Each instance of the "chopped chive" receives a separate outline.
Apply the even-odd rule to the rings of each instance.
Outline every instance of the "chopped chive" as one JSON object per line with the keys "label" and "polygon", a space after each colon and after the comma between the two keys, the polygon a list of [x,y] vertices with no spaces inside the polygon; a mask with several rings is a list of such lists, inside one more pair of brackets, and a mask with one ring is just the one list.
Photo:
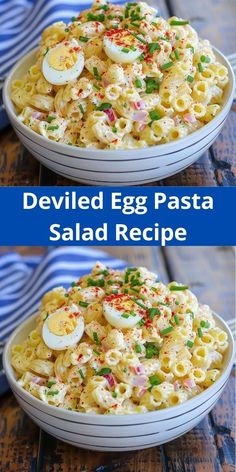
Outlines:
{"label": "chopped chive", "polygon": [[209,328],[210,326],[210,324],[207,320],[205,323],[205,328]]}
{"label": "chopped chive", "polygon": [[180,323],[178,315],[176,315],[178,314],[174,315],[174,318],[176,325],[179,325]]}
{"label": "chopped chive", "polygon": [[185,20],[171,20],[170,23],[171,26],[180,26],[189,24],[189,21]]}
{"label": "chopped chive", "polygon": [[124,368],[123,371],[125,373],[127,373],[127,368]]}
{"label": "chopped chive", "polygon": [[189,287],[186,285],[184,285],[180,286],[182,285],[179,286],[173,285],[169,287],[170,291],[183,291],[188,289]]}
{"label": "chopped chive", "polygon": [[100,10],[101,9],[105,11],[109,10],[109,6],[107,5],[101,5],[100,7],[99,5],[97,9]]}
{"label": "chopped chive", "polygon": [[115,392],[116,391],[112,392],[112,397],[115,398],[117,397],[117,393]]}
{"label": "chopped chive", "polygon": [[145,324],[145,320],[143,319],[141,319],[137,324],[141,327]]}
{"label": "chopped chive", "polygon": [[187,80],[190,84],[191,83],[194,81],[194,77],[190,75],[187,76]]}
{"label": "chopped chive", "polygon": [[130,315],[128,313],[124,313],[120,316],[123,318],[128,319]]}
{"label": "chopped chive", "polygon": [[49,317],[49,313],[47,311],[46,315],[43,320],[44,321]]}
{"label": "chopped chive", "polygon": [[95,354],[99,356],[100,354],[100,352],[94,349],[93,350],[93,351]]}
{"label": "chopped chive", "polygon": [[96,273],[96,275],[101,275],[108,276],[109,274],[109,272],[106,268],[105,270],[101,270]]}
{"label": "chopped chive", "polygon": [[146,41],[139,37],[136,33],[132,32],[131,33],[132,35],[143,44],[146,44]]}
{"label": "chopped chive", "polygon": [[95,21],[104,22],[105,18],[105,16],[102,12],[102,14],[95,15],[92,13],[88,13],[87,16],[87,20],[90,21]]}
{"label": "chopped chive", "polygon": [[79,369],[79,372],[82,379],[86,378],[85,377],[83,373],[82,369]]}
{"label": "chopped chive", "polygon": [[71,285],[71,287],[76,287],[77,285],[77,283],[76,282],[72,282]]}
{"label": "chopped chive", "polygon": [[79,306],[84,307],[85,307],[85,308],[89,306],[89,303],[83,301],[79,301]]}
{"label": "chopped chive", "polygon": [[205,321],[203,320],[201,320],[200,325],[201,327],[205,327]]}
{"label": "chopped chive", "polygon": [[142,88],[142,83],[140,79],[136,79],[135,82],[136,89],[137,88]]}
{"label": "chopped chive", "polygon": [[54,116],[48,115],[47,120],[48,123],[50,123],[57,118]]}
{"label": "chopped chive", "polygon": [[112,294],[118,294],[118,290],[112,290]]}
{"label": "chopped chive", "polygon": [[89,38],[83,36],[79,36],[79,40],[82,42],[88,42],[89,40]]}
{"label": "chopped chive", "polygon": [[79,108],[82,114],[84,114],[84,110],[82,105],[80,104],[79,103]]}
{"label": "chopped chive", "polygon": [[96,84],[93,84],[94,90],[95,88],[98,92],[100,90],[100,86],[99,88]]}
{"label": "chopped chive", "polygon": [[98,334],[95,332],[93,332],[93,338],[96,344],[99,345],[101,344],[100,339],[99,341]]}
{"label": "chopped chive", "polygon": [[203,332],[202,334],[202,330],[199,326],[198,331],[198,337],[201,338],[202,338]]}
{"label": "chopped chive", "polygon": [[149,54],[153,54],[155,51],[159,51],[161,49],[159,44],[157,43],[150,43],[148,46],[149,50]]}
{"label": "chopped chive", "polygon": [[52,130],[53,131],[59,129],[59,125],[55,125],[53,126],[49,126],[48,125],[47,130]]}
{"label": "chopped chive", "polygon": [[173,331],[174,328],[171,326],[168,327],[162,330],[160,330],[160,334],[164,336],[169,334],[169,333]]}
{"label": "chopped chive", "polygon": [[100,106],[96,107],[97,110],[102,111],[107,110],[113,107],[112,106],[110,103],[102,103]]}
{"label": "chopped chive", "polygon": [[137,353],[141,353],[142,352],[142,348],[140,344],[138,343],[136,343],[135,346],[135,352]]}
{"label": "chopped chive", "polygon": [[70,31],[69,28],[67,28],[63,31],[68,32]]}
{"label": "chopped chive", "polygon": [[97,67],[93,67],[93,72],[94,76],[96,79],[97,80],[101,80],[101,76],[99,75]]}
{"label": "chopped chive", "polygon": [[108,374],[109,374],[113,371],[109,368],[107,367],[105,367],[100,370],[101,371],[96,372],[97,375],[102,376]]}
{"label": "chopped chive", "polygon": [[122,48],[122,52],[129,53],[130,51],[130,49],[128,48],[124,48],[126,47]]}
{"label": "chopped chive", "polygon": [[157,315],[160,315],[160,312],[158,308],[150,308],[149,311],[149,319],[153,320],[152,319]]}
{"label": "chopped chive", "polygon": [[46,394],[49,395],[53,396],[58,394],[59,392],[59,390],[54,390],[56,391],[50,391]]}
{"label": "chopped chive", "polygon": [[131,297],[131,300],[135,302],[137,305],[146,310],[147,310],[147,307],[143,304],[137,300],[135,298]]}
{"label": "chopped chive", "polygon": [[149,377],[149,381],[152,386],[158,385],[162,382],[161,381],[158,375],[153,375]]}
{"label": "chopped chive", "polygon": [[100,287],[104,287],[105,283],[104,279],[99,279],[95,280],[89,277],[87,280],[87,286],[90,287],[88,286]]}
{"label": "chopped chive", "polygon": [[46,385],[49,389],[52,385],[56,384],[56,381],[48,381],[46,384]]}
{"label": "chopped chive", "polygon": [[175,57],[178,61],[180,58],[179,50],[177,49],[175,49],[174,52]]}
{"label": "chopped chive", "polygon": [[72,23],[73,22],[78,21],[78,18],[74,16],[71,18]]}
{"label": "chopped chive", "polygon": [[198,63],[198,69],[201,74],[204,70],[203,67],[201,63]]}
{"label": "chopped chive", "polygon": [[47,46],[45,53],[42,55],[46,56],[47,52],[48,54],[49,49]]}
{"label": "chopped chive", "polygon": [[145,357],[148,359],[150,359],[154,357],[159,355],[159,350],[157,346],[153,343],[151,342],[147,342],[145,345],[146,350]]}
{"label": "chopped chive", "polygon": [[160,112],[154,111],[150,111],[149,114],[151,120],[153,121],[160,120],[161,118],[160,114],[158,113]]}
{"label": "chopped chive", "polygon": [[200,62],[206,63],[210,63],[211,60],[210,60],[209,56],[202,55],[200,59],[202,61]]}
{"label": "chopped chive", "polygon": [[188,340],[187,343],[186,343],[189,348],[192,348],[194,344],[194,342],[190,340]]}
{"label": "chopped chive", "polygon": [[116,127],[113,127],[112,129],[113,133],[117,133],[117,131],[118,131]]}
{"label": "chopped chive", "polygon": [[161,66],[161,70],[166,70],[170,68],[174,65],[173,62],[169,62]]}

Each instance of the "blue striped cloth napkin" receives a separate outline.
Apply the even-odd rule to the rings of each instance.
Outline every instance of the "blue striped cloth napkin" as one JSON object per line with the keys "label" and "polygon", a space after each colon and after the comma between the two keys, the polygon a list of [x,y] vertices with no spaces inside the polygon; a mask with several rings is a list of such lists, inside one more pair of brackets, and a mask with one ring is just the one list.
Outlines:
{"label": "blue striped cloth napkin", "polygon": [[[82,10],[90,7],[92,2],[87,0],[0,0],[0,89],[6,76],[17,61],[38,44],[42,32],[48,25],[58,21],[63,21],[67,23]],[[2,103],[2,97],[0,92],[0,129],[5,127],[8,123],[8,119]],[[113,3],[124,3],[124,1],[112,0]]]}
{"label": "blue striped cloth napkin", "polygon": [[7,381],[2,370],[1,359],[1,353],[5,343],[12,332],[21,322],[36,311],[39,306],[43,294],[56,286],[60,286],[69,287],[72,282],[85,274],[90,272],[97,260],[101,261],[106,266],[118,269],[122,269],[128,264],[123,261],[114,258],[104,252],[87,248],[75,247],[60,247],[53,249],[49,249],[45,256],[22,256],[16,253],[7,253],[0,256],[0,395],[8,389]]}

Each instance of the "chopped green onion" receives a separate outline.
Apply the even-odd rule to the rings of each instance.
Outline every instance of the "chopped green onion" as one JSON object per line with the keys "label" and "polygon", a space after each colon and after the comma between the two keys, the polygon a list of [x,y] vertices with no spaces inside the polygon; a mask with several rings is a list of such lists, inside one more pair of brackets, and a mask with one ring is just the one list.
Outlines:
{"label": "chopped green onion", "polygon": [[160,114],[158,113],[160,112],[154,111],[150,111],[149,114],[151,120],[153,121],[160,120],[161,118]]}
{"label": "chopped green onion", "polygon": [[173,62],[169,62],[165,64],[164,63],[161,67],[161,70],[166,70],[170,68],[174,65]]}
{"label": "chopped green onion", "polygon": [[47,311],[47,313],[43,320],[44,321],[49,317],[49,313]]}
{"label": "chopped green onion", "polygon": [[112,397],[115,398],[117,397],[117,393],[115,392],[116,391],[112,392]]}
{"label": "chopped green onion", "polygon": [[95,354],[99,356],[100,354],[100,352],[94,349],[93,350],[93,351]]}
{"label": "chopped green onion", "polygon": [[191,83],[194,81],[194,77],[190,75],[187,76],[187,81]]}
{"label": "chopped green onion", "polygon": [[72,23],[73,22],[78,21],[78,18],[74,16],[71,18]]}
{"label": "chopped green onion", "polygon": [[210,326],[210,324],[207,320],[205,323],[205,328],[209,328]]}
{"label": "chopped green onion", "polygon": [[79,103],[79,108],[82,114],[84,114],[84,110],[82,105],[80,104]]}
{"label": "chopped green onion", "polygon": [[141,327],[145,324],[145,320],[143,319],[141,319],[137,324]]}
{"label": "chopped green onion", "polygon": [[112,290],[112,294],[118,294],[118,290],[114,290],[116,289]]}
{"label": "chopped green onion", "polygon": [[100,287],[104,287],[105,283],[104,279],[99,279],[95,280],[91,278],[88,278],[87,281],[87,286],[90,287],[88,286]]}
{"label": "chopped green onion", "polygon": [[153,320],[152,319],[157,315],[160,315],[160,312],[158,308],[150,308],[149,311],[149,319]]}
{"label": "chopped green onion", "polygon": [[145,344],[146,352],[145,357],[148,359],[150,359],[154,357],[159,355],[159,350],[157,346],[153,343],[152,342],[148,342]]}
{"label": "chopped green onion", "polygon": [[93,67],[93,72],[94,76],[96,79],[97,80],[101,80],[101,76],[99,75],[97,67]]}
{"label": "chopped green onion", "polygon": [[112,106],[110,103],[102,103],[100,106],[96,107],[97,110],[102,111],[107,110],[113,107]]}
{"label": "chopped green onion", "polygon": [[82,42],[88,42],[89,40],[89,38],[83,36],[79,36],[79,40]]}
{"label": "chopped green onion", "polygon": [[59,390],[54,390],[56,391],[50,391],[46,394],[49,395],[53,396],[58,394],[59,392]]}
{"label": "chopped green onion", "polygon": [[101,5],[100,7],[99,5],[97,9],[100,10],[101,9],[105,11],[109,10],[109,6],[107,5]]}
{"label": "chopped green onion", "polygon": [[113,127],[112,129],[113,133],[117,133],[117,131],[118,131],[116,127]]}
{"label": "chopped green onion", "polygon": [[174,315],[174,318],[176,325],[179,325],[180,323],[178,315],[176,315],[178,314]]}
{"label": "chopped green onion", "polygon": [[179,286],[173,285],[169,287],[170,291],[183,291],[188,289],[189,287],[186,285],[184,285],[180,286],[182,285]]}
{"label": "chopped green onion", "polygon": [[71,287],[76,287],[77,285],[77,283],[76,282],[72,282],[71,285]]}
{"label": "chopped green onion", "polygon": [[123,318],[124,318],[128,319],[130,315],[128,313],[124,313],[120,316]]}
{"label": "chopped green onion", "polygon": [[95,332],[93,332],[93,338],[96,344],[99,345],[101,344],[100,339],[99,341],[98,334]]}
{"label": "chopped green onion", "polygon": [[198,331],[198,337],[201,338],[202,338],[203,332],[202,334],[202,330],[199,326]]}
{"label": "chopped green onion", "polygon": [[137,305],[146,310],[147,310],[147,307],[143,304],[137,300],[135,298],[131,297],[131,300],[135,302]]}
{"label": "chopped green onion", "polygon": [[198,69],[201,74],[204,70],[203,67],[201,63],[198,63]]}
{"label": "chopped green onion", "polygon": [[140,79],[137,79],[136,78],[135,83],[136,88],[141,88],[142,87],[142,83]]}
{"label": "chopped green onion", "polygon": [[137,353],[141,353],[142,352],[142,348],[140,344],[138,343],[136,343],[135,346],[135,352]]}
{"label": "chopped green onion", "polygon": [[174,20],[174,19],[170,21],[170,25],[173,26],[181,26],[189,24],[189,21],[185,20]]}
{"label": "chopped green onion", "polygon": [[125,373],[127,373],[127,368],[124,368],[123,371]]}
{"label": "chopped green onion", "polygon": [[47,122],[51,123],[52,121],[56,119],[56,117],[54,116],[48,115],[47,120]]}
{"label": "chopped green onion", "polygon": [[194,344],[194,342],[190,340],[188,340],[187,343],[186,343],[189,348],[192,348]]}
{"label": "chopped green onion", "polygon": [[205,327],[205,321],[203,320],[201,320],[200,325],[201,327]]}
{"label": "chopped green onion", "polygon": [[159,44],[157,43],[150,43],[148,46],[149,50],[149,54],[153,54],[155,51],[159,51],[161,49]]}
{"label": "chopped green onion", "polygon": [[161,381],[158,375],[153,375],[149,377],[149,381],[152,386],[158,385],[162,382]]}
{"label": "chopped green onion", "polygon": [[210,59],[208,56],[202,55],[200,59],[201,59],[201,62],[206,63],[210,63],[211,60]]}
{"label": "chopped green onion", "polygon": [[105,18],[105,16],[102,12],[102,14],[95,15],[92,13],[88,13],[87,16],[87,20],[90,21],[95,21],[104,22]]}
{"label": "chopped green onion", "polygon": [[164,336],[169,334],[169,333],[173,331],[174,328],[171,326],[168,327],[162,330],[160,330],[160,334]]}
{"label": "chopped green onion", "polygon": [[56,384],[56,381],[48,381],[46,384],[46,385],[49,389],[52,385]]}
{"label": "chopped green onion", "polygon": [[128,48],[124,48],[126,47],[122,48],[122,52],[129,53],[130,51],[130,49]]}
{"label": "chopped green onion", "polygon": [[139,37],[136,33],[132,32],[130,32],[132,35],[133,36],[142,43],[145,44],[146,44],[146,41]]}
{"label": "chopped green onion", "polygon": [[82,379],[86,378],[85,377],[83,373],[82,369],[79,369],[79,372]]}
{"label": "chopped green onion", "polygon": [[48,125],[47,130],[49,130],[53,131],[59,129],[59,125],[55,125],[53,126],[49,126]]}
{"label": "chopped green onion", "polygon": [[106,367],[102,368],[100,371],[96,372],[97,375],[101,376],[111,373],[112,371],[110,368]]}
{"label": "chopped green onion", "polygon": [[70,31],[69,28],[67,28],[63,31],[68,32]]}
{"label": "chopped green onion", "polygon": [[179,50],[177,49],[175,49],[174,52],[175,57],[178,61],[180,58]]}
{"label": "chopped green onion", "polygon": [[89,306],[89,303],[83,301],[79,301],[79,306],[84,307],[85,307],[85,308]]}

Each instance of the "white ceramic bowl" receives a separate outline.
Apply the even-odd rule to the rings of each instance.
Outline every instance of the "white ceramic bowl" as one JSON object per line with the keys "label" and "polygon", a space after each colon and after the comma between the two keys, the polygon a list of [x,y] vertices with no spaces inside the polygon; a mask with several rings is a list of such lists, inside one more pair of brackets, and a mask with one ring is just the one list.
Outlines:
{"label": "white ceramic bowl", "polygon": [[132,150],[95,150],[70,146],[52,141],[34,132],[19,121],[16,116],[13,104],[10,99],[10,85],[12,80],[21,78],[35,61],[36,48],[25,56],[14,68],[9,75],[5,83],[3,94],[4,103],[11,122],[19,138],[25,146],[40,162],[53,171],[66,177],[90,185],[139,185],[159,180],[170,176],[186,168],[199,158],[212,144],[223,127],[233,101],[235,82],[233,71],[228,61],[218,50],[214,49],[217,59],[229,69],[229,83],[225,91],[223,109],[212,121],[201,129],[186,137],[172,143]]}
{"label": "white ceramic bowl", "polygon": [[228,333],[229,341],[229,347],[225,357],[222,373],[218,380],[209,388],[197,396],[180,405],[153,412],[132,415],[99,415],[79,413],[48,405],[25,391],[17,382],[10,361],[11,346],[22,342],[35,325],[35,314],[17,328],[10,338],[4,350],[3,363],[8,381],[16,398],[23,409],[41,428],[57,438],[75,446],[87,449],[103,451],[122,451],[137,450],[159,445],[172,440],[184,434],[196,426],[213,407],[221,395],[229,377],[234,359],[234,343],[232,335],[228,326],[220,317],[214,315],[218,325]]}

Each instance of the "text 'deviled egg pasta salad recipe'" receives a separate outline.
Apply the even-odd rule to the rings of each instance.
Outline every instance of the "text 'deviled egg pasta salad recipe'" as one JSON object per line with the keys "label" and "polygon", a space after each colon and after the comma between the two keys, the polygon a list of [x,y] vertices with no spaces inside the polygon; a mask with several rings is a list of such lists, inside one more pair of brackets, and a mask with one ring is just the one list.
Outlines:
{"label": "text 'deviled egg pasta salad recipe'", "polygon": [[22,344],[13,346],[11,356],[11,362],[20,385],[35,397],[51,405],[84,413],[105,414],[126,414],[147,412],[177,405],[197,395],[213,384],[220,376],[223,363],[224,354],[228,347],[227,334],[216,325],[211,309],[206,305],[200,305],[196,297],[186,286],[174,282],[166,285],[156,280],[156,275],[143,268],[127,268],[124,272],[108,269],[98,262],[90,275],[84,276],[74,283],[69,290],[59,286],[44,296],[37,316],[35,328]]}
{"label": "text 'deviled egg pasta salad recipe'", "polygon": [[200,39],[187,20],[175,17],[166,20],[158,16],[156,10],[143,2],[126,4],[121,6],[96,0],[91,9],[82,12],[67,25],[62,22],[55,23],[44,30],[35,63],[30,68],[25,76],[12,82],[11,98],[17,109],[19,120],[36,132],[52,140],[71,145],[101,149],[132,149],[167,143],[186,136],[210,122],[222,108],[224,89],[228,81],[228,69],[218,62],[209,41]]}

